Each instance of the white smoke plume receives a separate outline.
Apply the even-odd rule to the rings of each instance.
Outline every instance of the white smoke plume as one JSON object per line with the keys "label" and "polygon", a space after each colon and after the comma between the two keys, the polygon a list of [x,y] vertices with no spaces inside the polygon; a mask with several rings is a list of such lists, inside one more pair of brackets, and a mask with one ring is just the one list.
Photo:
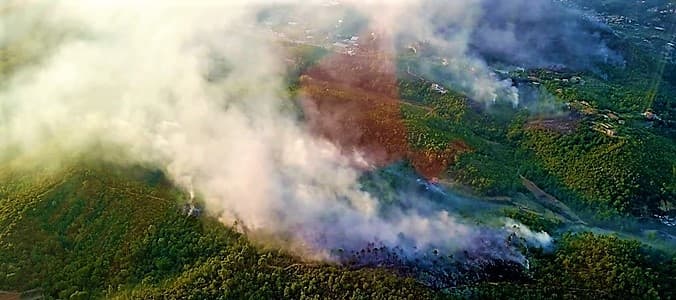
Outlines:
{"label": "white smoke plume", "polygon": [[[12,147],[27,151],[48,146],[58,148],[63,152],[80,151],[93,143],[119,145],[128,148],[128,156],[136,162],[156,164],[164,168],[173,179],[188,189],[194,188],[206,201],[207,209],[229,224],[236,221],[254,237],[271,238],[313,258],[331,258],[330,250],[338,248],[357,249],[370,242],[391,247],[408,244],[407,252],[434,247],[449,252],[469,250],[483,257],[522,262],[522,256],[503,241],[507,233],[503,230],[489,230],[465,223],[446,210],[424,213],[414,208],[396,210],[382,218],[378,198],[361,190],[358,181],[360,173],[351,164],[355,157],[345,157],[336,146],[313,135],[283,109],[290,101],[284,92],[282,51],[271,33],[258,25],[256,18],[263,1],[197,1],[134,2],[130,1],[16,1],[1,10],[6,31],[0,37],[0,47],[8,47],[24,40],[37,27],[57,32],[69,32],[58,42],[29,41],[45,48],[43,57],[12,72],[5,78],[0,94],[0,150]],[[450,41],[435,37],[428,19],[448,18],[471,29],[481,11],[476,1],[451,1],[443,6],[448,13],[419,14],[428,10],[411,0],[391,3],[367,1],[358,7],[380,23],[391,25],[394,32],[419,35],[451,51],[447,54],[457,61],[455,73],[463,74],[467,65],[473,72],[455,78],[477,98],[496,100],[505,88],[504,84],[492,78],[481,59],[467,55],[468,42],[465,33]],[[214,67],[214,61],[220,61],[221,75],[207,80],[207,75]],[[300,6],[302,2],[279,1],[279,4]],[[382,11],[372,7],[388,7]]]}
{"label": "white smoke plume", "polygon": [[517,237],[522,238],[530,245],[533,246],[546,249],[551,247],[552,241],[552,237],[548,233],[543,231],[539,232],[536,232],[514,220],[509,218],[505,219],[505,228],[510,231],[514,233]]}
{"label": "white smoke plume", "polygon": [[[580,71],[598,71],[598,64],[608,64],[623,65],[622,55],[607,45],[612,32],[608,26],[589,16],[590,12],[585,12],[562,5],[562,1],[546,0],[494,0],[428,1],[391,1],[367,0],[354,2],[377,21],[390,30],[403,43],[423,42],[430,48],[436,61],[424,61],[419,63],[420,73],[460,90],[472,99],[490,104],[496,101],[508,101],[515,105],[519,104],[519,93],[510,79],[500,80],[489,66],[488,61],[497,62],[515,67],[568,69]],[[438,63],[443,59],[443,67]]]}

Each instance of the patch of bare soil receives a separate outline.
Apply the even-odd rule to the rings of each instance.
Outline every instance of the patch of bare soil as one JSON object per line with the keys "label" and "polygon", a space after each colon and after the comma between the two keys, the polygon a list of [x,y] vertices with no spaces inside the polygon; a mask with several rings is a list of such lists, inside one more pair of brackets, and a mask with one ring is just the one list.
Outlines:
{"label": "patch of bare soil", "polygon": [[412,149],[407,140],[407,129],[401,115],[401,102],[397,85],[396,70],[393,57],[382,45],[389,44],[381,38],[367,35],[360,38],[360,44],[355,55],[339,53],[327,56],[301,76],[302,106],[310,129],[316,134],[326,138],[334,143],[347,153],[354,151],[360,152],[368,162],[376,166],[383,166],[401,159],[408,159],[419,173],[429,179],[437,177],[462,153],[471,150],[463,141],[449,141],[448,147],[441,151]]}
{"label": "patch of bare soil", "polygon": [[581,116],[577,113],[572,112],[567,115],[563,116],[547,118],[541,118],[532,120],[527,123],[526,127],[532,129],[537,129],[553,131],[562,134],[570,134],[574,132],[577,128],[581,120]]}

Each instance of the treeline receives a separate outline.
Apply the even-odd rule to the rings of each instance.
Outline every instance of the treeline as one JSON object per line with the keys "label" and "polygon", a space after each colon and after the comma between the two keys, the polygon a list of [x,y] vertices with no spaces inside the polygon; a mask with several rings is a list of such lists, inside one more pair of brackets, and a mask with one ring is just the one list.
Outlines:
{"label": "treeline", "polygon": [[676,258],[645,248],[635,241],[623,240],[615,236],[587,233],[565,234],[558,243],[556,251],[552,253],[534,253],[532,260],[532,281],[524,283],[485,283],[457,291],[475,299],[542,299],[545,294],[546,298],[555,299],[673,299],[676,295]]}

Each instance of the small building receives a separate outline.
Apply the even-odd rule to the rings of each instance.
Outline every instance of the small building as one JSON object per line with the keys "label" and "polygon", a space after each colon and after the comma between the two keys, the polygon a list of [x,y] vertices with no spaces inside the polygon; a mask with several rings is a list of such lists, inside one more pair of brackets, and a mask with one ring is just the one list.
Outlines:
{"label": "small building", "polygon": [[647,111],[642,114],[648,121],[661,120],[661,118],[657,115],[651,111]]}
{"label": "small building", "polygon": [[409,45],[408,48],[413,54],[417,54],[417,48],[413,45]]}
{"label": "small building", "polygon": [[654,118],[654,113],[650,112],[651,111],[647,111],[643,113],[643,115],[646,119],[651,120],[655,119]]}
{"label": "small building", "polygon": [[193,203],[186,203],[183,207],[182,211],[184,212],[182,213],[189,217],[198,217],[201,215],[202,209]]}
{"label": "small building", "polygon": [[448,91],[442,86],[436,83],[433,83],[430,88],[440,93],[441,94],[446,94]]}
{"label": "small building", "polygon": [[336,42],[334,43],[333,44],[334,48],[335,47],[343,50],[347,48],[348,46],[348,45],[341,42]]}
{"label": "small building", "polygon": [[606,135],[609,137],[615,137],[617,132],[615,130],[612,125],[605,123],[595,123],[595,125],[593,128],[593,129]]}
{"label": "small building", "polygon": [[610,137],[615,137],[616,132],[612,129],[607,128],[603,129],[600,131]]}

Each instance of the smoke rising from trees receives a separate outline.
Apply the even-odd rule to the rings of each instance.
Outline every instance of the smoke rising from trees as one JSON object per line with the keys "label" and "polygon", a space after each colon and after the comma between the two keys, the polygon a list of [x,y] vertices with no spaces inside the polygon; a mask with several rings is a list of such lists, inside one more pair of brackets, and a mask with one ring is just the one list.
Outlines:
{"label": "smoke rising from trees", "polygon": [[[12,149],[27,152],[48,147],[57,153],[83,152],[93,145],[113,145],[127,149],[125,160],[163,167],[180,186],[193,187],[204,198],[208,210],[230,225],[236,221],[254,238],[277,243],[314,258],[331,258],[331,249],[358,249],[371,241],[390,247],[410,245],[406,250],[436,248],[448,253],[472,250],[485,258],[521,262],[523,257],[513,246],[503,243],[509,232],[501,229],[491,230],[467,223],[446,209],[424,210],[426,199],[419,199],[419,207],[393,209],[383,218],[377,197],[361,190],[358,181],[361,171],[354,167],[354,161],[362,161],[360,153],[345,155],[334,144],[313,135],[285,108],[290,103],[285,90],[282,51],[271,33],[256,20],[264,2],[230,1],[225,4],[206,2],[191,4],[178,1],[138,3],[127,2],[85,1],[37,2],[9,4],[4,12],[7,31],[0,36],[0,47],[10,47],[19,43],[38,54],[28,64],[9,73],[0,91],[0,150]],[[463,1],[442,2],[391,1],[362,1],[352,4],[377,26],[386,27],[395,36],[425,40],[449,57],[451,80],[477,101],[517,101],[516,90],[507,82],[496,79],[484,59],[475,52],[508,57],[528,48],[530,59],[551,46],[531,47],[527,43],[541,45],[538,34],[510,34],[509,4],[523,1]],[[300,1],[277,1],[303,11],[318,13]],[[498,5],[500,16],[494,23],[484,21],[492,16],[490,5]],[[57,34],[53,40],[31,35],[40,30]],[[219,60],[220,76],[206,79],[215,66],[214,60]],[[540,64],[561,63],[556,57],[542,57]],[[580,55],[605,49],[592,50],[569,47]],[[117,159],[118,154],[100,152],[101,159]],[[516,25],[514,33],[529,29]],[[525,59],[514,55],[513,62],[518,63]]]}

